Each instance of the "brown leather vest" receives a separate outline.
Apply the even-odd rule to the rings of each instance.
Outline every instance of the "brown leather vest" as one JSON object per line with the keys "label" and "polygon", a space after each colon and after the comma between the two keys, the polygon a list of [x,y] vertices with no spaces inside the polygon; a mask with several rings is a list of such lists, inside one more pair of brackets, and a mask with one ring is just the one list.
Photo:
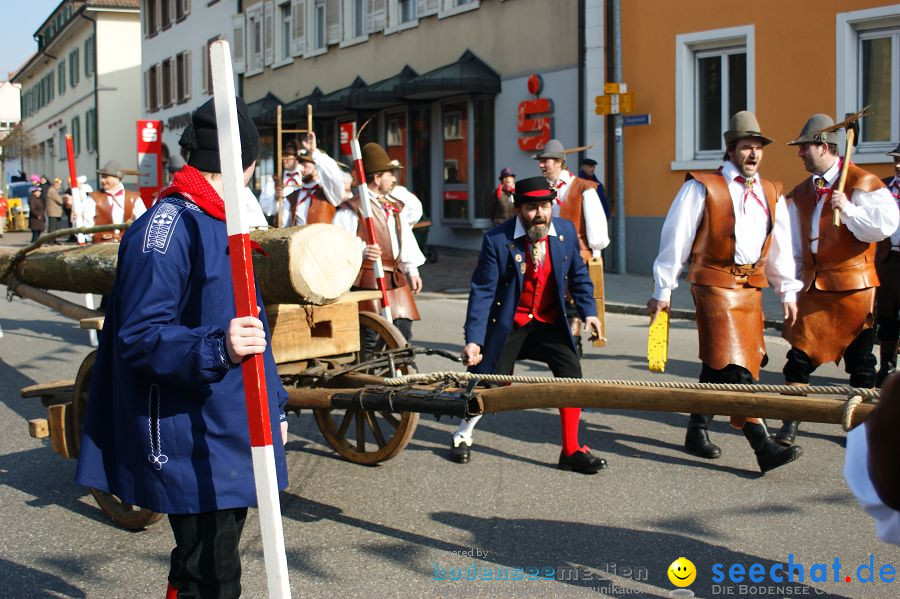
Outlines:
{"label": "brown leather vest", "polygon": [[695,179],[706,188],[706,199],[704,203],[704,212],[699,225],[692,248],[692,264],[686,279],[694,284],[735,289],[741,282],[737,281],[737,277],[746,277],[748,286],[763,288],[769,286],[763,270],[770,242],[777,199],[782,195],[782,187],[780,183],[758,178],[765,196],[769,212],[768,230],[759,259],[754,265],[736,265],[734,260],[736,239],[734,205],[725,179],[718,173],[700,173],[688,172],[685,180]]}
{"label": "brown leather vest", "polygon": [[583,208],[583,193],[589,189],[597,190],[597,183],[574,176],[570,182],[565,201],[560,206],[560,217],[569,220],[575,225],[578,237],[580,254],[585,262],[591,259],[593,253],[588,243]]}
{"label": "brown leather vest", "polygon": [[[803,264],[800,276],[806,291],[813,285],[821,291],[848,291],[876,287],[879,283],[875,268],[875,243],[869,243],[858,240],[843,223],[838,227],[833,226],[833,212],[826,203],[822,210],[819,222],[819,233],[817,253],[813,257],[809,235],[813,214],[818,200],[812,177],[808,177],[788,195],[793,199],[799,218],[799,229],[802,235]],[[869,192],[885,187],[883,183],[875,176],[851,164],[844,189],[849,197],[854,189]]]}
{"label": "brown leather vest", "polygon": [[[310,205],[308,209],[306,220],[306,224],[315,224],[320,223],[331,224],[337,209],[327,200],[321,187],[318,186],[309,201]],[[289,222],[286,226],[293,226],[297,225],[295,212],[300,196],[301,189],[296,189],[287,196],[287,200],[290,206],[290,215]]]}
{"label": "brown leather vest", "polygon": [[[94,225],[97,226],[109,224],[113,224],[112,211],[112,203],[107,194],[101,191],[95,191],[88,194],[93,198],[96,207],[95,210]],[[123,202],[124,208],[123,222],[130,222],[133,217],[133,210],[136,201],[142,201],[139,193],[125,189]],[[95,233],[92,238],[93,243],[111,242],[120,240],[124,231],[107,231],[100,233]]]}
{"label": "brown leather vest", "polygon": [[[381,259],[384,270],[393,272],[397,270],[387,219],[384,210],[370,202],[372,218],[376,236],[376,242],[382,249]],[[344,203],[354,210],[358,218],[357,236],[364,241],[368,239],[365,222],[362,212],[358,194]],[[364,261],[359,275],[354,285],[366,288],[378,288],[365,284],[370,276],[374,282],[374,267],[371,261]],[[390,288],[392,279],[396,286],[402,286],[406,284],[405,278],[398,270],[399,278],[389,275],[385,277]],[[398,221],[394,218],[395,228],[395,233],[398,243],[402,243],[402,236]],[[401,210],[404,205],[400,200],[393,201]],[[401,247],[398,247],[397,255],[400,255]],[[364,271],[373,271],[368,274]]]}

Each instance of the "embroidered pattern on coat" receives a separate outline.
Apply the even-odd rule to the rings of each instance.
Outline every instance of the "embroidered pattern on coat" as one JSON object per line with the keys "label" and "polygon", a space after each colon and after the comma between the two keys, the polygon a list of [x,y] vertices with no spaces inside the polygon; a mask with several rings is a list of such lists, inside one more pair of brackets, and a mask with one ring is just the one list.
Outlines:
{"label": "embroidered pattern on coat", "polygon": [[156,251],[163,254],[167,251],[172,232],[181,214],[187,208],[184,206],[179,206],[167,200],[159,204],[154,211],[151,222],[146,231],[143,252],[148,253],[152,251]]}

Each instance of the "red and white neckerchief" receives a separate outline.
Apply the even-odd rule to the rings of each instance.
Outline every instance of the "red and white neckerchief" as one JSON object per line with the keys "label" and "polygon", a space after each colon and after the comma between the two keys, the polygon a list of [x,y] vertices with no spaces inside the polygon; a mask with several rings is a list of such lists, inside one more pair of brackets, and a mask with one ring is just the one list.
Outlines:
{"label": "red and white neckerchief", "polygon": [[386,220],[389,220],[391,213],[399,215],[402,209],[396,205],[385,197],[378,198],[378,202],[384,211]]}
{"label": "red and white neckerchief", "polygon": [[311,199],[319,188],[319,184],[314,184],[310,186],[306,186],[299,188],[300,194],[297,204],[298,207],[307,201]]}
{"label": "red and white neckerchief", "polygon": [[889,189],[894,198],[900,203],[900,177],[895,177],[891,184]]}
{"label": "red and white neckerchief", "polygon": [[287,186],[299,187],[301,184],[297,178],[299,174],[298,172],[293,172],[287,173],[287,171],[284,175],[284,185]]}
{"label": "red and white neckerchief", "polygon": [[123,208],[123,203],[119,200],[117,198],[124,196],[124,188],[118,190],[118,191],[114,193],[105,192],[112,204],[119,208]]}
{"label": "red and white neckerchief", "polygon": [[757,182],[755,177],[748,178],[738,175],[733,179],[744,186],[742,201],[743,212],[746,213],[747,207],[747,201],[752,197],[763,209],[767,215],[769,212],[769,208],[755,192],[755,186]]}

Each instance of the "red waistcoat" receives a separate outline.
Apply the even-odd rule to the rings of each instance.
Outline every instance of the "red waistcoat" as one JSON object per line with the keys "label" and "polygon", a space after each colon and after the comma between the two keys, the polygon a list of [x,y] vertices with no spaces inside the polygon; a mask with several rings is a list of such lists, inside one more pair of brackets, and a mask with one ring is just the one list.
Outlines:
{"label": "red waistcoat", "polygon": [[516,327],[521,327],[527,324],[533,319],[546,323],[553,323],[557,318],[559,309],[557,288],[555,280],[552,274],[552,264],[549,243],[546,237],[543,241],[546,248],[543,264],[536,270],[534,266],[534,261],[530,259],[530,246],[526,256],[526,270],[524,274],[522,291],[516,310],[514,321]]}

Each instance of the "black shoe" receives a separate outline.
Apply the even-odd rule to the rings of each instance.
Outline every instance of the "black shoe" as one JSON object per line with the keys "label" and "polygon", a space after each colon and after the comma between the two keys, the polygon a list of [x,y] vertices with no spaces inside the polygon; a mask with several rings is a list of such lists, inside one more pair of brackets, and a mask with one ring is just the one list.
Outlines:
{"label": "black shoe", "polygon": [[774,436],[774,440],[778,443],[784,446],[792,446],[795,440],[796,434],[797,434],[800,422],[798,421],[783,421],[783,424],[779,431]]}
{"label": "black shoe", "polygon": [[699,427],[689,426],[687,430],[685,441],[685,450],[696,456],[706,459],[716,459],[720,457],[721,451],[719,447],[709,441],[707,430]]}
{"label": "black shoe", "polygon": [[461,438],[458,442],[455,438],[451,444],[450,457],[451,461],[461,464],[469,463],[470,459],[470,444]]}
{"label": "black shoe", "polygon": [[764,473],[794,461],[802,455],[802,448],[797,445],[792,445],[788,447],[780,445],[773,440],[769,439],[760,450],[756,452],[757,461],[761,471]]}
{"label": "black shoe", "polygon": [[607,467],[607,463],[605,459],[594,457],[589,451],[581,450],[567,456],[561,452],[559,458],[558,467],[560,470],[577,472],[583,474],[594,474]]}

